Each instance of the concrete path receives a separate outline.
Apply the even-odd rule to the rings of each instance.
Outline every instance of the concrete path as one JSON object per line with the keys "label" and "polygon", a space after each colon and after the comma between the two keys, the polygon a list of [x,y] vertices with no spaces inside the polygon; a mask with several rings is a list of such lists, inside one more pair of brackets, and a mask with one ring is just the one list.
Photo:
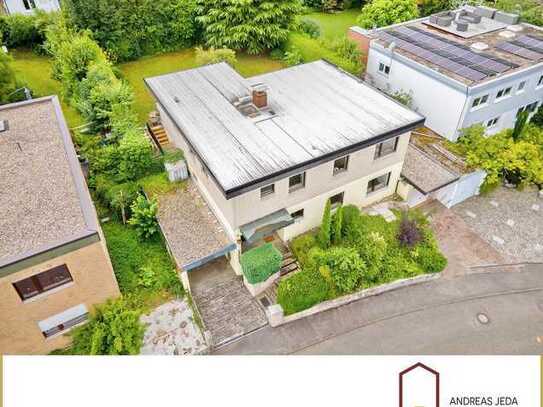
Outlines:
{"label": "concrete path", "polygon": [[[543,352],[543,265],[529,265],[516,272],[488,272],[441,279],[368,298],[276,328],[267,327],[226,346],[214,351],[218,354],[285,354],[298,353],[321,354],[539,354]],[[489,318],[489,324],[482,324],[477,318],[480,313]]]}

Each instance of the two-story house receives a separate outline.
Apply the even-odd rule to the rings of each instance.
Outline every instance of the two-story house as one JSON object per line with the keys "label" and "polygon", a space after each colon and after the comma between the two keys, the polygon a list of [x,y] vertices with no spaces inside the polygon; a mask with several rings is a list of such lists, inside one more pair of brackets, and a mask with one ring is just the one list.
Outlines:
{"label": "two-story house", "polygon": [[42,354],[69,344],[69,338],[63,335],[73,327],[85,322],[94,305],[101,303],[120,294],[99,224],[58,99],[54,96],[19,103],[0,106],[0,354]]}
{"label": "two-story house", "polygon": [[208,203],[231,236],[249,243],[275,233],[284,241],[320,225],[326,200],[330,200],[333,208],[341,204],[368,205],[389,196],[395,192],[412,130],[424,124],[424,118],[373,88],[361,80],[324,61],[317,61],[245,79],[226,63],[222,63],[146,79],[146,84],[156,99],[162,122],[172,143],[184,151],[190,174]]}
{"label": "two-story house", "polygon": [[426,126],[445,138],[455,141],[458,137],[461,129],[477,124],[485,125],[489,136],[503,129],[514,127],[518,114],[524,110],[533,113],[543,103],[543,28],[519,22],[519,17],[486,7],[467,7],[460,9],[373,30],[365,30],[359,27],[351,27],[349,37],[359,43],[368,60],[365,78],[369,83],[390,94],[403,92],[412,96],[412,108],[426,117]]}
{"label": "two-story house", "polygon": [[46,12],[60,11],[60,0],[0,0],[0,9],[3,9],[4,12],[8,14],[28,14],[32,13],[36,10],[42,10]]}

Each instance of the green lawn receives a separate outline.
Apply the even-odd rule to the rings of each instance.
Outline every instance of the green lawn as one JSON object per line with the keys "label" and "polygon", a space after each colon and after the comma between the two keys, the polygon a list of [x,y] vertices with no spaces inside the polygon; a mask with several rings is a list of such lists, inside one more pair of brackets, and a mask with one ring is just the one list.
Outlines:
{"label": "green lawn", "polygon": [[13,65],[17,73],[18,78],[34,91],[34,97],[39,97],[53,95],[58,95],[61,100],[63,111],[69,127],[75,127],[83,124],[83,119],[75,109],[62,101],[61,92],[61,84],[52,78],[52,68],[50,60],[47,57],[38,55],[29,50],[22,50],[20,49],[10,52],[14,59]]}
{"label": "green lawn", "polygon": [[305,18],[315,20],[321,28],[321,36],[322,36],[328,39],[333,39],[346,34],[349,27],[356,25],[356,20],[360,12],[360,8],[355,8],[336,13],[330,13],[316,12],[306,15]]}
{"label": "green lawn", "polygon": [[[136,61],[130,62],[119,66],[125,79],[131,84],[135,92],[136,104],[136,110],[141,121],[144,122],[148,119],[148,113],[154,109],[154,100],[144,84],[143,79],[145,78],[197,67],[195,55],[193,48],[180,51],[152,56],[144,57]],[[238,54],[238,62],[235,67],[242,75],[247,77],[265,73],[283,68],[285,66],[279,61],[275,61],[265,56],[253,56],[242,54]]]}

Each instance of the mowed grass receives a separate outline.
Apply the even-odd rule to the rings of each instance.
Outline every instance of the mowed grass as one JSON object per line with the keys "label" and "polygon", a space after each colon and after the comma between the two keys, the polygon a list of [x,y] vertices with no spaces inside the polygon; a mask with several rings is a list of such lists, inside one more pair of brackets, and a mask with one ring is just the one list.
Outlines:
{"label": "mowed grass", "polygon": [[[144,82],[144,78],[156,76],[197,67],[196,57],[194,49],[186,49],[181,51],[176,52],[144,57],[136,61],[123,64],[119,66],[124,78],[132,85],[135,93],[135,108],[142,123],[147,120],[149,112],[155,109],[155,102]],[[256,56],[241,54],[237,56],[238,61],[235,67],[240,74],[246,77],[257,75],[277,70],[284,67],[283,62],[273,60],[266,56]]]}
{"label": "mowed grass", "polygon": [[327,39],[334,39],[345,35],[350,27],[356,25],[356,20],[362,10],[357,7],[342,12],[332,13],[315,12],[306,15],[305,18],[313,20],[317,22],[321,29],[321,36]]}
{"label": "mowed grass", "polygon": [[19,80],[32,89],[35,98],[40,97],[54,95],[58,95],[61,102],[63,111],[69,127],[73,128],[83,124],[83,119],[75,109],[62,100],[61,83],[52,78],[52,69],[51,60],[45,56],[38,55],[29,50],[16,49],[10,52],[14,60],[13,65]]}

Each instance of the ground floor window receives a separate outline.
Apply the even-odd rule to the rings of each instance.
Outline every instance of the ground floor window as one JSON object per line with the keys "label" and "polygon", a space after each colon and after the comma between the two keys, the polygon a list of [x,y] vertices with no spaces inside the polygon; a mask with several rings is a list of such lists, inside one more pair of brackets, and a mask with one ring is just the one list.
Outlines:
{"label": "ground floor window", "polygon": [[35,296],[53,289],[73,281],[73,279],[66,265],[65,264],[53,268],[20,281],[16,282],[13,284],[17,292],[22,300],[27,300]]}
{"label": "ground floor window", "polygon": [[49,318],[38,323],[44,337],[48,338],[67,330],[86,321],[89,315],[88,311],[85,305],[81,304]]}
{"label": "ground floor window", "polygon": [[304,216],[304,209],[300,209],[296,211],[292,213],[291,212],[291,217],[293,218],[295,222],[298,222],[302,220]]}
{"label": "ground floor window", "polygon": [[493,118],[488,121],[487,120],[486,126],[487,128],[491,128],[495,127],[498,123],[499,121],[499,117],[494,117],[496,118]]}
{"label": "ground floor window", "polygon": [[331,208],[331,209],[335,209],[342,205],[344,200],[344,192],[342,192],[340,193],[335,195],[330,198]]}
{"label": "ground floor window", "polygon": [[367,191],[368,194],[386,188],[389,184],[391,174],[390,172],[388,173],[383,175],[379,177],[373,179],[369,181]]}

